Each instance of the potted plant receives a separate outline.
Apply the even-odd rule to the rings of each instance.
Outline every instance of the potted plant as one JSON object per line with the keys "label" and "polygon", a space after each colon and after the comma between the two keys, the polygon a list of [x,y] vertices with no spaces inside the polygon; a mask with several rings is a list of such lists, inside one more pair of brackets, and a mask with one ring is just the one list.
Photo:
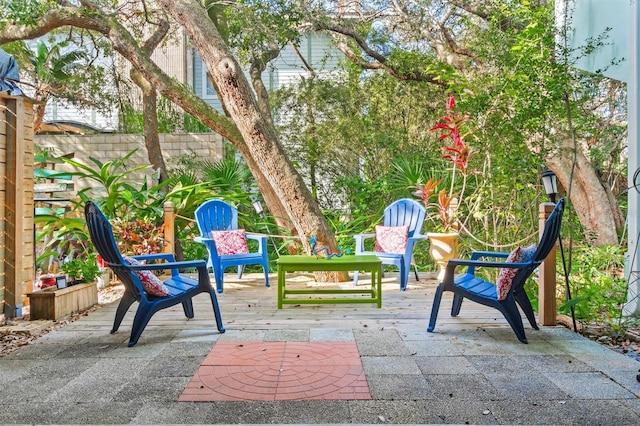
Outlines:
{"label": "potted plant", "polygon": [[30,320],[44,319],[56,320],[79,311],[90,308],[98,303],[98,293],[96,279],[101,273],[94,254],[90,254],[84,257],[79,257],[63,263],[60,269],[68,275],[63,288],[60,284],[49,288],[29,293],[30,305]]}
{"label": "potted plant", "polygon": [[67,276],[67,285],[73,285],[81,283],[93,283],[101,273],[95,254],[90,254],[83,258],[76,258],[63,263],[60,268]]}
{"label": "potted plant", "polygon": [[429,201],[431,196],[435,194],[435,190],[441,181],[434,181],[432,177],[424,186],[418,184],[417,189],[413,194],[422,198],[425,205],[428,211],[435,209],[437,212],[437,218],[434,218],[432,214],[428,217],[436,224],[436,232],[427,232],[426,235],[430,242],[429,252],[437,267],[438,271],[438,279],[443,279],[448,260],[457,256],[458,238],[459,237],[457,216],[458,212],[458,201],[456,197],[451,197],[445,188],[438,192],[436,204]]}
{"label": "potted plant", "polygon": [[[467,120],[469,116],[461,116],[455,112],[455,96],[450,95],[447,105],[446,115],[436,122],[429,130],[442,132],[438,139],[445,141],[442,158],[451,164],[451,185],[449,189],[444,188],[437,192],[436,202],[431,202],[431,197],[435,195],[442,180],[435,180],[431,178],[423,186],[420,182],[416,186],[417,190],[412,194],[421,198],[428,211],[436,210],[436,215],[430,215],[429,217],[435,225],[436,232],[430,232],[426,234],[430,241],[430,253],[438,268],[438,279],[442,279],[449,259],[456,256],[457,252],[460,222],[459,218],[461,211],[460,207],[463,201],[463,195],[466,188],[466,180],[468,175],[474,172],[469,169],[469,160],[472,154],[471,148],[466,144],[461,126]],[[463,178],[460,194],[453,193],[457,176]]]}

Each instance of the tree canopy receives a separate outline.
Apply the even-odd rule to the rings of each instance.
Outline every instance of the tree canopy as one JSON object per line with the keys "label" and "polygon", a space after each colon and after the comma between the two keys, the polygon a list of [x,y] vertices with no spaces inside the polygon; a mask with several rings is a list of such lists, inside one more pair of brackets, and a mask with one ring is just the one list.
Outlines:
{"label": "tree canopy", "polygon": [[[617,229],[623,222],[612,184],[620,173],[620,154],[624,148],[624,86],[601,76],[583,73],[571,68],[568,52],[554,42],[563,30],[555,27],[553,5],[546,2],[466,1],[295,2],[242,0],[226,5],[213,1],[202,4],[195,0],[163,0],[125,3],[95,0],[69,1],[8,1],[1,9],[0,44],[39,37],[57,29],[78,28],[105,40],[167,98],[233,143],[249,165],[271,212],[280,220],[280,225],[301,237],[316,234],[335,250],[334,236],[316,201],[318,166],[325,175],[333,173],[345,189],[360,178],[368,179],[387,171],[397,152],[406,152],[432,166],[438,158],[438,137],[427,130],[441,114],[449,93],[456,93],[460,110],[469,115],[469,140],[475,152],[473,167],[483,174],[474,203],[489,210],[494,206],[531,206],[537,204],[537,178],[543,169],[552,168],[569,194],[583,226],[595,244],[618,243]],[[296,46],[301,34],[317,32],[329,35],[345,58],[343,81],[326,82],[312,68],[294,93],[269,94],[259,76],[286,44]],[[143,36],[166,22],[185,31],[204,62],[225,114],[218,113],[184,86],[169,78],[152,60],[143,47]],[[275,106],[297,112],[290,128],[277,127],[271,116]],[[285,146],[304,146],[297,157],[288,155]],[[131,16],[144,16],[144,26],[130,26]],[[244,65],[250,70],[248,81],[242,71]],[[345,168],[351,173],[336,173]]]}

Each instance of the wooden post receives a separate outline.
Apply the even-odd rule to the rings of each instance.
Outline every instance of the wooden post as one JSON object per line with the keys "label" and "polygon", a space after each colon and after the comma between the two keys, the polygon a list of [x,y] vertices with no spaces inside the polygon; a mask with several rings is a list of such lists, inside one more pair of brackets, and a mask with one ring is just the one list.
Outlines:
{"label": "wooden post", "polygon": [[22,315],[22,307],[30,304],[27,294],[32,288],[34,277],[33,178],[33,139],[31,103],[26,98],[6,96],[0,93],[0,316],[11,318]]}
{"label": "wooden post", "polygon": [[163,225],[164,237],[166,244],[163,251],[165,253],[174,253],[175,247],[175,235],[174,222],[175,216],[173,202],[168,201],[164,203],[164,212]]}
{"label": "wooden post", "polygon": [[[556,300],[556,247],[554,245],[546,259],[542,263],[539,268],[539,277],[538,288],[539,292],[538,303],[538,314],[540,324],[544,326],[555,326],[557,313]],[[555,203],[541,203],[539,209],[539,230],[540,236],[542,236],[547,219],[555,207]]]}

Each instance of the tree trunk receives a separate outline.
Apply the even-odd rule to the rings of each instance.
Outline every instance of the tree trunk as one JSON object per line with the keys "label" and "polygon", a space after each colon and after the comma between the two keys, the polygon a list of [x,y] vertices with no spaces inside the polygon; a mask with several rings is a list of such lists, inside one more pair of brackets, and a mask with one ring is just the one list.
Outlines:
{"label": "tree trunk", "polygon": [[158,129],[157,104],[157,90],[138,72],[134,69],[131,74],[134,82],[142,91],[143,109],[143,124],[145,143],[148,158],[154,170],[159,171],[159,179],[158,184],[168,179],[167,168],[162,153],[159,140]]}
{"label": "tree trunk", "polygon": [[616,231],[617,227],[621,227],[624,222],[622,213],[610,190],[601,183],[592,165],[578,149],[575,156],[575,166],[572,171],[573,155],[573,150],[562,150],[559,154],[549,156],[546,160],[547,165],[556,175],[559,181],[567,192],[581,223],[585,229],[585,236],[594,246],[613,245],[619,245],[618,235]]}
{"label": "tree trunk", "polygon": [[[159,0],[160,5],[182,25],[190,35],[219,91],[218,95],[237,127],[245,143],[236,145],[246,161],[252,160],[261,174],[253,174],[261,187],[268,186],[280,202],[307,252],[310,252],[308,237],[314,235],[334,252],[338,250],[334,234],[301,177],[285,153],[284,149],[276,135],[275,129],[269,117],[264,117],[258,106],[249,84],[240,66],[226,46],[200,3],[194,0]],[[265,200],[269,205],[273,200],[266,196]],[[344,272],[342,279],[346,277]]]}

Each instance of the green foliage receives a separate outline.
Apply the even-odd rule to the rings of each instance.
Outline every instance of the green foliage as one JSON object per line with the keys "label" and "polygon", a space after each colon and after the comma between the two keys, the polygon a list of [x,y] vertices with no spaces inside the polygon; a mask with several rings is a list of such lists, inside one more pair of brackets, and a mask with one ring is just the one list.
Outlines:
{"label": "green foliage", "polygon": [[[276,46],[283,46],[289,42],[297,44],[300,34],[296,27],[302,19],[301,12],[296,2],[281,0],[262,1],[258,0],[244,0],[235,2],[224,9],[224,13],[218,9],[213,9],[209,15],[218,28],[224,28],[223,33],[229,45],[236,53],[239,59],[244,62],[262,57],[264,53],[270,51]],[[215,2],[207,1],[208,5]]]}
{"label": "green foliage", "polygon": [[59,2],[55,0],[6,0],[0,7],[0,15],[3,19],[0,19],[0,28],[2,28],[9,23],[21,23],[25,25],[34,25],[38,23],[39,17],[49,10],[59,8]]}
{"label": "green foliage", "polygon": [[185,132],[190,133],[206,133],[211,132],[211,129],[205,125],[199,120],[186,112],[183,116],[183,122],[182,126]]}
{"label": "green foliage", "polygon": [[245,192],[250,188],[253,183],[253,177],[245,162],[234,158],[226,158],[219,161],[213,162],[209,160],[201,160],[200,167],[203,179],[211,188],[215,188],[219,192],[228,194],[241,193]]}
{"label": "green foliage", "polygon": [[49,266],[48,262],[52,257],[57,262],[63,261],[68,258],[85,257],[92,251],[92,247],[85,223],[84,219],[77,217],[69,217],[46,214],[39,214],[34,217],[34,223],[37,227],[35,242],[39,246],[40,250],[37,254],[36,265],[45,272],[48,272]]}
{"label": "green foliage", "polygon": [[90,283],[94,282],[97,277],[101,275],[99,267],[97,263],[95,254],[91,254],[85,257],[72,259],[66,262],[61,265],[60,269],[68,275],[70,281],[69,285],[83,282]]}
{"label": "green foliage", "polygon": [[71,175],[91,180],[99,185],[93,188],[86,188],[78,193],[83,205],[87,200],[95,198],[93,191],[107,194],[100,200],[100,207],[107,216],[112,217],[125,216],[131,210],[144,209],[151,202],[160,203],[152,196],[157,192],[158,188],[147,189],[145,181],[140,191],[127,182],[127,177],[133,173],[147,169],[149,165],[142,165],[127,169],[125,164],[137,150],[133,150],[124,157],[103,163],[95,158],[89,157],[94,166],[86,165],[73,159],[64,158],[63,161],[77,169]]}
{"label": "green foliage", "polygon": [[[570,281],[572,300],[559,304],[559,311],[569,314],[572,305],[577,319],[586,323],[613,324],[619,323],[622,317],[622,306],[627,297],[626,284],[623,271],[624,267],[624,248],[608,246],[601,247],[581,247],[572,251]],[[565,282],[559,278],[558,284],[561,285]]]}
{"label": "green foliage", "polygon": [[[179,131],[198,132],[210,132],[208,128],[188,114],[182,114],[166,97],[160,97],[157,107],[158,123],[158,133],[174,133]],[[144,113],[135,109],[127,99],[121,99],[120,112],[120,121],[119,125],[122,133],[133,134],[140,134],[144,133]]]}
{"label": "green foliage", "polygon": [[[68,31],[53,31],[46,37],[38,39],[35,43],[13,42],[5,46],[8,53],[12,54],[19,65],[22,82],[34,88],[28,95],[45,104],[53,99],[62,100],[81,109],[90,108],[102,112],[109,112],[113,110],[114,96],[108,91],[103,90],[110,80],[111,69],[104,61],[97,61],[95,57],[109,54],[111,48],[98,38],[92,38],[90,42],[78,31],[72,29]],[[44,113],[44,109],[36,106],[35,111]],[[41,2],[45,5],[49,2]]]}

